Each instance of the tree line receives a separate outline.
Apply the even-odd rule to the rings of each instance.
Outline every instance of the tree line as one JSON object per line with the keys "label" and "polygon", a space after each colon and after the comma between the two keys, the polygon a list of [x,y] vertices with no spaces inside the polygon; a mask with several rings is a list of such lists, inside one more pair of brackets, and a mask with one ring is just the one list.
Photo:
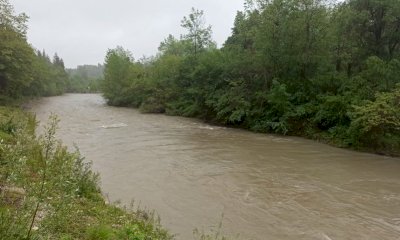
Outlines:
{"label": "tree line", "polygon": [[158,54],[153,57],[136,61],[128,50],[121,47],[108,50],[105,60],[104,82],[102,89],[105,97],[110,105],[138,107],[143,111],[202,118],[215,123],[244,128],[259,132],[268,132],[303,136],[329,142],[340,146],[372,150],[376,152],[399,154],[400,145],[400,2],[396,0],[350,0],[338,2],[319,0],[246,0],[245,10],[237,13],[231,35],[219,49],[212,39],[212,29],[205,22],[203,11],[193,9],[189,16],[183,18],[181,25],[187,32],[178,38],[170,35],[160,44]]}
{"label": "tree line", "polygon": [[[44,126],[43,131],[36,131],[37,123],[35,116],[18,108],[11,107],[17,99],[22,97],[59,95],[79,85],[71,81],[65,69],[63,60],[56,54],[52,59],[43,51],[36,51],[26,40],[26,14],[17,15],[7,0],[0,0],[0,190],[0,239],[4,240],[27,239],[25,240],[42,239],[151,239],[170,240],[174,237],[162,227],[154,215],[143,210],[128,211],[105,201],[99,186],[99,176],[91,170],[91,164],[84,160],[78,150],[71,152],[56,138],[55,134],[59,120],[53,114],[49,119],[48,125]],[[79,76],[83,71],[85,76],[101,76],[101,66],[85,66],[72,71],[71,76]]]}
{"label": "tree line", "polygon": [[19,98],[25,96],[45,96],[58,95],[65,92],[68,81],[68,76],[65,70],[64,62],[56,53],[51,60],[44,50],[42,51],[37,50],[27,42],[27,24],[28,16],[25,14],[16,14],[13,7],[8,0],[0,0],[0,101],[5,103],[9,99]]}
{"label": "tree line", "polygon": [[59,57],[57,53],[51,58],[44,50],[41,51],[36,49],[28,43],[26,34],[28,29],[27,24],[28,16],[24,14],[16,14],[13,7],[8,0],[0,0],[0,99],[0,103],[4,104],[22,97],[49,96],[59,95],[68,92],[76,92],[80,93],[93,92],[98,92],[103,73],[103,65],[89,65],[79,66],[75,69],[66,69],[64,63],[63,59]]}
{"label": "tree line", "polygon": [[100,91],[100,86],[102,82],[104,69],[103,65],[100,64],[96,65],[81,65],[74,69],[66,69],[69,76],[69,81],[67,89],[67,92],[74,93],[95,93]]}

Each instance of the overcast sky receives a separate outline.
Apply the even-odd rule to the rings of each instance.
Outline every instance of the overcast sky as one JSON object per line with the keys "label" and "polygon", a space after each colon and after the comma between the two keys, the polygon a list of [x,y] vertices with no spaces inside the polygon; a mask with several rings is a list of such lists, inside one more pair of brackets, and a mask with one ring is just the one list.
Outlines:
{"label": "overcast sky", "polygon": [[67,67],[74,67],[78,65],[103,63],[106,50],[120,45],[132,51],[136,59],[144,55],[149,56],[156,53],[160,42],[170,34],[178,37],[185,32],[180,26],[181,19],[190,13],[191,6],[204,11],[207,23],[213,26],[213,37],[220,46],[230,34],[236,12],[243,9],[243,0],[9,0],[14,6],[17,13],[24,12],[30,17],[29,23],[28,40],[35,47],[39,49],[45,49],[48,54],[52,55],[56,52],[63,58]]}

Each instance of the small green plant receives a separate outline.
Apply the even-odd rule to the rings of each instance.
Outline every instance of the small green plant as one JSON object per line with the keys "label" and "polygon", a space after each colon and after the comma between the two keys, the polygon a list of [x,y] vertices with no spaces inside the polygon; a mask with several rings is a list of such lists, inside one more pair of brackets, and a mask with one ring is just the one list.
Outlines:
{"label": "small green plant", "polygon": [[111,240],[115,236],[112,230],[107,226],[94,226],[96,227],[91,227],[87,230],[86,237],[87,240]]}

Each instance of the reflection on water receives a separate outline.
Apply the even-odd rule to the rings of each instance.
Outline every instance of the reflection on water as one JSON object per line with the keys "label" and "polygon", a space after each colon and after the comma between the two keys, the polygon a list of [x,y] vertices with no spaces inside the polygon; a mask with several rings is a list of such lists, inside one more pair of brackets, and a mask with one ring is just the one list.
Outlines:
{"label": "reflection on water", "polygon": [[400,239],[400,159],[396,159],[335,148],[304,139],[252,133],[240,130],[211,126],[192,119],[140,113],[134,109],[107,107],[100,95],[90,94],[86,95],[70,94],[65,96],[46,98],[32,103],[32,111],[37,113],[38,120],[45,121],[51,112],[55,113],[61,118],[59,136],[69,147],[76,143],[87,159],[93,161],[94,169],[101,174],[103,191],[107,193],[111,200],[121,200],[128,204],[132,199],[158,212],[164,225],[179,235],[178,239],[192,239],[193,228],[207,229],[218,224],[223,213],[224,232],[233,235],[240,232],[240,239],[323,239]]}

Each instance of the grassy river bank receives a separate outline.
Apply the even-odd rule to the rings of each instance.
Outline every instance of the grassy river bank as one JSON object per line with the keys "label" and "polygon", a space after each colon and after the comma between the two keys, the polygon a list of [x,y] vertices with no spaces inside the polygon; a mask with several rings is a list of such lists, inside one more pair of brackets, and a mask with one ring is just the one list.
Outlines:
{"label": "grassy river bank", "polygon": [[124,209],[112,204],[106,203],[98,186],[99,178],[97,174],[91,171],[91,167],[78,152],[69,152],[54,135],[57,128],[58,119],[54,116],[50,118],[43,135],[36,136],[35,131],[37,124],[34,116],[14,107],[0,107],[0,234],[2,240],[13,239],[128,239],[136,240],[147,239],[170,239],[174,237],[159,225],[159,221],[152,214],[139,210]]}

